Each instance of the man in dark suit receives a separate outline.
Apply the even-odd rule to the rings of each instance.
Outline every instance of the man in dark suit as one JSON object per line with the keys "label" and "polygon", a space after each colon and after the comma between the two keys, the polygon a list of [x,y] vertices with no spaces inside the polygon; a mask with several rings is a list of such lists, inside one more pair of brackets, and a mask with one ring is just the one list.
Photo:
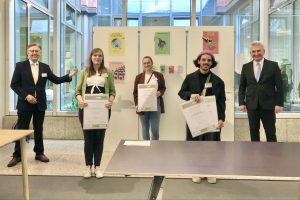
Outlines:
{"label": "man in dark suit", "polygon": [[[56,84],[59,84],[65,82],[70,82],[72,78],[77,72],[77,68],[73,69],[69,74],[62,77],[58,77],[54,75],[48,65],[39,61],[41,53],[41,46],[36,43],[32,43],[34,44],[29,44],[27,50],[28,60],[21,62],[16,63],[15,70],[11,82],[11,88],[18,96],[17,106],[17,110],[18,118],[16,128],[19,129],[28,129],[29,127],[30,121],[33,115],[34,139],[35,144],[34,147],[34,151],[36,154],[35,159],[44,162],[49,162],[49,159],[44,155],[43,134],[43,126],[45,111],[47,107],[46,100],[46,94],[45,90],[47,79]],[[21,161],[20,152],[20,142],[18,141],[15,145],[15,149],[12,160],[6,165],[9,167],[15,166],[19,162]]]}
{"label": "man in dark suit", "polygon": [[276,113],[278,113],[282,110],[283,102],[283,88],[281,72],[277,63],[264,58],[265,50],[262,43],[256,41],[251,44],[250,53],[253,59],[251,62],[244,64],[242,69],[239,88],[239,100],[240,110],[248,113],[251,141],[260,141],[260,136],[259,132],[260,126],[260,119],[262,122],[265,130],[267,141],[277,142],[275,125],[276,119]]}

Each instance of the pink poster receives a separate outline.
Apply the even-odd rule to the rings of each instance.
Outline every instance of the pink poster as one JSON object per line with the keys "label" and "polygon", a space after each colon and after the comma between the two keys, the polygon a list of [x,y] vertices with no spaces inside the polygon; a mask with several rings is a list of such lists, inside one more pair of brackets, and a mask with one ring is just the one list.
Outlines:
{"label": "pink poster", "polygon": [[203,37],[202,35],[203,43],[203,50],[209,51],[213,53],[214,54],[218,54],[219,52],[219,32],[217,31],[203,31]]}

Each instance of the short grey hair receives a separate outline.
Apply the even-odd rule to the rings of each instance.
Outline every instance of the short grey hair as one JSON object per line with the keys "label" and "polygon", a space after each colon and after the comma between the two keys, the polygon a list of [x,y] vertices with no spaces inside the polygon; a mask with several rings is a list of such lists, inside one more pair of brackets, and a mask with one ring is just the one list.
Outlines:
{"label": "short grey hair", "polygon": [[260,41],[253,41],[250,46],[250,48],[253,46],[261,46],[265,51],[264,44]]}

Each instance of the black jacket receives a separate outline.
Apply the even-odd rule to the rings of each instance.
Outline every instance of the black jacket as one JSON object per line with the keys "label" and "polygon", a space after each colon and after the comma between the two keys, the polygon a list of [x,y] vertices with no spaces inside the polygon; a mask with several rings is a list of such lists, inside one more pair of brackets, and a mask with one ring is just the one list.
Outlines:
{"label": "black jacket", "polygon": [[[220,120],[226,121],[225,120],[225,111],[226,107],[225,103],[226,99],[225,94],[225,86],[223,81],[216,75],[211,72],[211,77],[209,82],[212,83],[212,87],[207,89],[206,96],[211,96],[215,94],[219,121]],[[200,77],[200,70],[199,70],[187,75],[184,81],[178,94],[183,100],[190,100],[191,94],[197,94],[201,95],[201,93],[204,88],[203,79],[201,82]]]}
{"label": "black jacket", "polygon": [[50,69],[49,65],[45,64],[46,63],[39,62],[39,72],[37,84],[34,83],[33,77],[29,60],[16,63],[15,70],[13,74],[10,87],[18,95],[17,108],[19,110],[27,111],[31,111],[34,109],[34,105],[27,102],[25,98],[29,94],[35,96],[36,91],[37,104],[39,111],[45,111],[47,107],[46,92],[45,90],[47,79],[56,84],[59,84],[65,82],[70,82],[72,79],[67,75],[62,77],[58,77],[52,73],[51,69]]}
{"label": "black jacket", "polygon": [[262,71],[258,83],[255,78],[253,67],[253,61],[250,62],[243,65],[240,81],[239,88],[239,94],[238,92],[239,100],[239,105],[246,105],[248,109],[257,109],[258,103],[262,109],[269,110],[274,110],[275,105],[283,106],[283,88],[281,72],[277,63],[277,62],[272,61],[265,59],[264,60]]}

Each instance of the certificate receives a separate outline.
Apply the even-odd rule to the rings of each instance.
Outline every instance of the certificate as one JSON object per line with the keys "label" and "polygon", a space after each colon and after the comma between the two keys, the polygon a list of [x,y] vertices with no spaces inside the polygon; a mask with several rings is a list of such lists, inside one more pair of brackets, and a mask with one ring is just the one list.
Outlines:
{"label": "certificate", "polygon": [[157,97],[156,92],[157,94],[157,89],[155,84],[138,84],[138,110],[139,112],[144,111],[157,111]]}
{"label": "certificate", "polygon": [[83,109],[84,113],[83,122],[83,128],[84,130],[91,129],[106,129],[108,126],[108,109],[104,105],[108,102],[109,96],[108,94],[85,94],[85,101],[88,105]]}
{"label": "certificate", "polygon": [[218,121],[218,117],[215,96],[204,96],[206,97],[201,97],[201,99],[199,103],[196,102],[191,100],[181,105],[181,108],[185,117],[187,123],[193,137],[195,137],[203,134],[209,132],[215,132],[220,130],[217,127]]}

